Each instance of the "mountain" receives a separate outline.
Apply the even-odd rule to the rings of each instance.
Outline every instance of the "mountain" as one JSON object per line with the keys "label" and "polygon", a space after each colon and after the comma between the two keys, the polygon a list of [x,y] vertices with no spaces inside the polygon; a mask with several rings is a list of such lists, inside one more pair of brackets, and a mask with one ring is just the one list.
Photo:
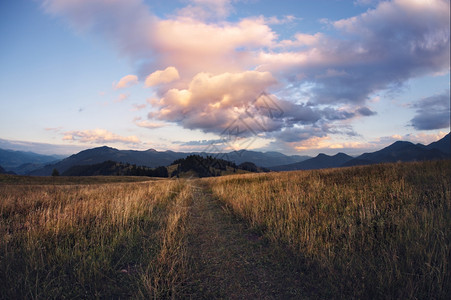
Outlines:
{"label": "mountain", "polygon": [[204,157],[210,156],[216,159],[222,159],[232,162],[238,166],[243,163],[252,163],[256,166],[268,168],[275,171],[288,170],[302,170],[326,168],[371,164],[388,162],[445,159],[450,157],[450,134],[440,140],[426,146],[403,141],[399,141],[379,151],[363,154],[355,158],[343,153],[339,153],[333,156],[320,154],[314,158],[295,155],[289,156],[276,152],[263,152],[244,150],[234,151],[222,154],[193,152],[187,153],[168,151],[161,152],[151,149],[145,151],[125,150],[120,150],[106,146],[85,150],[59,161],[36,170],[34,165],[22,165],[19,169],[22,175],[27,170],[33,170],[28,175],[41,175],[48,176],[52,174],[53,169],[57,169],[62,174],[73,166],[93,165],[109,161],[140,166],[150,168],[155,168],[159,166],[168,166],[177,159],[183,159],[190,155],[198,155]]}
{"label": "mountain", "polygon": [[154,169],[146,167],[139,166],[127,164],[119,163],[112,161],[106,161],[98,164],[88,165],[79,165],[70,167],[70,168],[61,174],[64,176],[130,176],[137,176],[160,177],[168,177],[168,172],[166,167],[158,167]]}
{"label": "mountain", "polygon": [[[32,152],[16,151],[12,150],[0,149],[0,164],[3,168],[7,170],[12,171],[18,174],[24,174],[28,171],[33,169],[37,169],[42,167],[46,164],[53,163],[63,158],[62,156],[54,155],[43,155]],[[28,170],[27,168],[26,171],[22,172],[24,164],[28,166]]]}
{"label": "mountain", "polygon": [[262,167],[288,162],[289,163],[296,162],[305,159],[305,157],[299,156],[287,156],[283,154],[275,152],[268,152],[264,153],[260,152],[243,150],[223,154],[201,153],[187,153],[168,151],[161,152],[151,149],[145,151],[125,150],[120,150],[110,147],[105,146],[96,148],[85,150],[64,159],[58,162],[30,172],[29,175],[49,176],[55,168],[62,174],[70,168],[74,166],[78,166],[99,164],[110,160],[110,161],[133,164],[140,166],[152,168],[160,166],[169,166],[174,160],[185,158],[190,155],[199,155],[204,157],[209,156],[230,161],[238,165],[246,162],[250,162]]}
{"label": "mountain", "polygon": [[444,159],[449,158],[449,154],[444,153],[438,149],[420,144],[414,144],[410,142],[402,141],[397,141],[389,146],[373,153],[365,153],[352,160],[347,162],[342,166],[348,166],[363,165],[381,163],[393,162],[404,161],[402,162],[427,160]]}
{"label": "mountain", "polygon": [[447,135],[441,139],[426,146],[421,144],[414,144],[410,142],[402,141],[398,141],[378,151],[370,153],[366,153],[354,158],[343,153],[339,153],[333,156],[329,156],[324,154],[320,154],[314,158],[309,159],[298,163],[276,166],[270,168],[271,170],[278,171],[303,170],[351,166],[403,161],[403,162],[414,161],[428,160],[447,159],[451,159],[451,151],[450,134]]}
{"label": "mountain", "polygon": [[278,171],[304,170],[331,168],[339,167],[354,158],[344,153],[339,153],[333,156],[326,155],[321,153],[315,157],[301,162],[290,164],[272,167],[271,170]]}
{"label": "mountain", "polygon": [[175,176],[178,177],[208,177],[251,172],[268,172],[269,169],[257,167],[253,162],[245,162],[237,165],[233,162],[210,156],[190,155],[185,158],[174,161],[168,168],[171,177]]}
{"label": "mountain", "polygon": [[151,149],[145,151],[125,150],[120,150],[110,147],[105,146],[86,150],[85,150],[66,158],[55,164],[48,165],[42,168],[29,173],[29,175],[40,175],[46,176],[50,175],[53,169],[57,169],[62,174],[72,167],[75,166],[82,166],[100,164],[106,161],[112,161],[120,163],[125,163],[152,168],[169,164],[176,159],[185,157],[189,154],[166,151],[168,152],[161,152]]}
{"label": "mountain", "polygon": [[8,174],[15,175],[15,173],[11,171],[6,171],[1,165],[0,167],[0,174]]}
{"label": "mountain", "polygon": [[268,168],[275,166],[295,163],[303,161],[312,157],[307,156],[302,156],[296,155],[288,156],[284,154],[277,152],[272,151],[268,152],[262,152],[246,150],[240,150],[218,155],[212,154],[206,154],[219,158],[226,160],[231,161],[239,165],[245,162],[251,162],[258,166]]}
{"label": "mountain", "polygon": [[446,154],[451,154],[451,140],[450,133],[447,134],[447,135],[438,141],[432,143],[425,147],[428,149],[436,149]]}
{"label": "mountain", "polygon": [[16,174],[20,175],[24,175],[29,174],[29,173],[44,167],[48,164],[42,163],[26,163],[12,169]]}

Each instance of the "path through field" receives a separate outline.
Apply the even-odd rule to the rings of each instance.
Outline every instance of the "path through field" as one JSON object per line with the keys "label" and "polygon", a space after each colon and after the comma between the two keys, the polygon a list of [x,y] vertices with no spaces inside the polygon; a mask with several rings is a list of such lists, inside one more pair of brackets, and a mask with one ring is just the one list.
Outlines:
{"label": "path through field", "polygon": [[183,298],[202,299],[220,298],[235,299],[302,299],[317,298],[319,291],[317,282],[312,284],[312,278],[308,276],[308,269],[299,267],[305,265],[286,251],[269,243],[259,235],[248,228],[244,223],[225,211],[224,207],[209,193],[208,188],[203,182],[195,181],[195,195],[190,216],[188,220],[190,228],[188,243],[189,264],[191,267],[187,284],[183,290]]}

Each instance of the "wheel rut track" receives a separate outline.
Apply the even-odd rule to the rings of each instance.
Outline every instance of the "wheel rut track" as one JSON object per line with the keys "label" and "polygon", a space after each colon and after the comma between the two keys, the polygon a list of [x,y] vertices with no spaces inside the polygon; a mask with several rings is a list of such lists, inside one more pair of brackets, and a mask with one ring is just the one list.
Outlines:
{"label": "wheel rut track", "polygon": [[300,260],[281,247],[271,244],[267,240],[247,226],[245,222],[234,217],[211,193],[206,183],[198,180],[191,182],[194,196],[188,219],[188,260],[189,269],[186,283],[179,295],[184,298],[201,299],[303,299],[319,298],[317,284],[311,285],[312,279],[306,280],[308,269]]}

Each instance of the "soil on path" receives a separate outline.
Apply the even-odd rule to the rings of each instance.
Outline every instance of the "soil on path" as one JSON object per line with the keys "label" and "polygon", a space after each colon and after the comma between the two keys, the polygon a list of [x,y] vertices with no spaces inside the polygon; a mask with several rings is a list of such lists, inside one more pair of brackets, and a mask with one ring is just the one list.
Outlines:
{"label": "soil on path", "polygon": [[189,219],[188,250],[189,262],[188,279],[181,296],[185,298],[198,299],[224,298],[229,299],[299,299],[322,298],[317,283],[308,276],[309,271],[305,264],[281,247],[271,244],[260,235],[248,228],[244,222],[237,219],[217,200],[210,194],[208,188],[201,180],[193,182],[195,192]]}

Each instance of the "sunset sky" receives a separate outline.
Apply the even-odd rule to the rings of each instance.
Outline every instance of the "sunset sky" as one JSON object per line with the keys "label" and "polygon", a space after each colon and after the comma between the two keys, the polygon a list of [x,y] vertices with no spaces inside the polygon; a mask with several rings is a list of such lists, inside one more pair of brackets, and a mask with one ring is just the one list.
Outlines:
{"label": "sunset sky", "polygon": [[106,145],[120,149],[191,151],[227,151],[245,148],[261,151],[278,151],[286,154],[315,155],[321,152],[329,154],[344,152],[353,155],[380,149],[399,139],[427,144],[440,138],[450,131],[450,0],[396,0],[392,1],[346,0],[165,0],[15,0],[0,2],[0,144],[47,154],[56,153],[71,154],[83,149]]}

